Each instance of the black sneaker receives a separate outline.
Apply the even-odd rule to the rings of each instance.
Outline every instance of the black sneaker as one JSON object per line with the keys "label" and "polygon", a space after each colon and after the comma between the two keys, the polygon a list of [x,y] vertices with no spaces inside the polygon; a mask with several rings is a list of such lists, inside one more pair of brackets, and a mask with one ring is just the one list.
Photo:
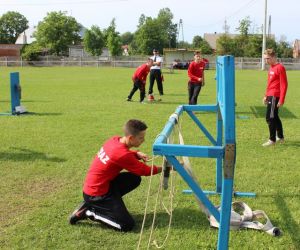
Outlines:
{"label": "black sneaker", "polygon": [[127,98],[126,101],[131,102],[132,101],[131,98]]}
{"label": "black sneaker", "polygon": [[73,225],[77,223],[77,221],[86,219],[87,218],[86,215],[86,211],[88,207],[86,203],[87,202],[82,202],[75,210],[71,215],[69,218],[69,222],[72,226]]}

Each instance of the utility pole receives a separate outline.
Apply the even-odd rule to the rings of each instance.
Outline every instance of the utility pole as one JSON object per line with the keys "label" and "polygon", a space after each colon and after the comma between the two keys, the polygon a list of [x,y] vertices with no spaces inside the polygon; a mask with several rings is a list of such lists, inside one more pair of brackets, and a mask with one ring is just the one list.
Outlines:
{"label": "utility pole", "polygon": [[265,70],[265,63],[264,56],[264,52],[266,49],[266,31],[267,15],[267,0],[265,0],[264,17],[263,33],[263,37],[262,52],[262,56],[261,61],[262,59],[262,65],[261,70]]}

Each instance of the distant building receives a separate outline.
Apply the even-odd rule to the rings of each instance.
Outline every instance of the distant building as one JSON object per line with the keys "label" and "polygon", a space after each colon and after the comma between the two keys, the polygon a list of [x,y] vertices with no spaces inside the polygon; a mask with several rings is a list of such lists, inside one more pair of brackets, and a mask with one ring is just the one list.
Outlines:
{"label": "distant building", "polygon": [[[213,50],[216,50],[216,46],[217,40],[222,36],[226,34],[224,33],[204,33],[204,40],[206,40],[209,44]],[[231,34],[227,33],[226,35],[231,38],[234,38],[240,35],[241,34]],[[275,39],[275,35],[273,34],[271,34],[267,36],[273,39]],[[251,35],[263,35],[261,34],[248,34]]]}
{"label": "distant building", "polygon": [[[70,45],[69,48],[69,57],[87,57],[91,56],[88,52],[84,50],[84,46],[82,45]],[[102,52],[101,57],[109,57],[109,51],[106,47],[102,49]]]}
{"label": "distant building", "polygon": [[167,67],[171,66],[175,63],[187,63],[193,60],[194,58],[194,52],[195,50],[180,48],[175,49],[165,48],[164,50],[163,48],[164,61],[164,65]]}
{"label": "distant building", "polygon": [[293,47],[293,58],[300,58],[300,40],[298,39],[297,38],[294,42]]}
{"label": "distant building", "polygon": [[23,46],[24,45],[12,44],[0,44],[0,57],[19,57],[21,53],[22,52],[20,52]]}
{"label": "distant building", "polygon": [[[216,43],[218,39],[219,38],[224,35],[226,35],[224,34],[226,33],[204,33],[204,41],[205,39],[213,50],[216,50]],[[231,38],[233,38],[239,35],[237,34],[226,34],[228,36]]]}
{"label": "distant building", "polygon": [[30,44],[35,41],[37,40],[33,37],[33,35],[36,30],[36,26],[33,27],[30,27],[21,33],[18,37],[15,43],[16,44],[20,44],[24,45],[26,44]]}

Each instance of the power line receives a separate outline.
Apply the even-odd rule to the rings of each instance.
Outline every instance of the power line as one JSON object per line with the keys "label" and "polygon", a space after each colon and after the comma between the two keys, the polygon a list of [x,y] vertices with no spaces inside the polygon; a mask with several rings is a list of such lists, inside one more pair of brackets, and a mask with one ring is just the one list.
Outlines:
{"label": "power line", "polygon": [[115,2],[126,2],[129,0],[92,0],[86,1],[80,0],[82,1],[78,1],[58,2],[38,3],[1,3],[1,6],[43,6],[60,5],[72,5],[91,4],[97,4]]}
{"label": "power line", "polygon": [[[259,0],[252,0],[250,1],[241,7],[237,10],[233,12],[229,15],[225,17],[226,19],[227,20],[233,17],[238,14],[238,13],[242,11],[247,7],[248,7],[258,1]],[[193,28],[201,28],[205,27],[214,26],[220,23],[223,23],[224,21],[224,17],[221,18],[223,19],[220,19],[217,21],[209,24],[197,26],[190,25],[188,24],[184,24],[186,25]]]}

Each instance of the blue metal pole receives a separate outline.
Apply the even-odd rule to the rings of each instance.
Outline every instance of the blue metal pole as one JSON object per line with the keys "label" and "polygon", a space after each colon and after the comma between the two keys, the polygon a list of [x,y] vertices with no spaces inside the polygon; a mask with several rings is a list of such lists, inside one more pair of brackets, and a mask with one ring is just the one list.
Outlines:
{"label": "blue metal pole", "polygon": [[[216,191],[217,193],[221,193],[222,191],[222,167],[223,155],[216,159]],[[217,115],[217,146],[221,146],[222,145],[223,131],[223,123],[221,114],[220,110],[218,110]]]}
{"label": "blue metal pole", "polygon": [[224,179],[223,181],[222,194],[221,204],[220,219],[220,224],[218,238],[218,250],[224,250],[228,249],[229,234],[230,226],[231,206],[232,199],[232,195],[233,179]]}
{"label": "blue metal pole", "polygon": [[14,73],[10,73],[10,78],[11,96],[11,111],[13,115],[15,112],[15,108],[18,106],[20,106],[20,91],[19,76],[19,72],[12,72]]}

